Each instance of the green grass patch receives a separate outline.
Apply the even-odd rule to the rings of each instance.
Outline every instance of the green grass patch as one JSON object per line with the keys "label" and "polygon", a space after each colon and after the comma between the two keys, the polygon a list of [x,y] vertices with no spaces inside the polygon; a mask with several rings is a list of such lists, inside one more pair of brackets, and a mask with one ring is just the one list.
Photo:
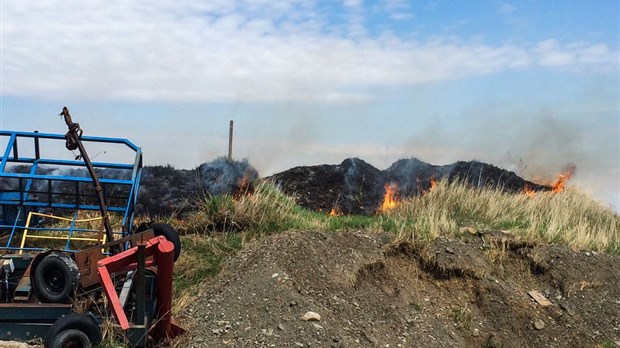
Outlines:
{"label": "green grass patch", "polygon": [[471,311],[466,307],[461,307],[453,309],[453,319],[457,329],[464,330],[470,330],[471,326],[472,316]]}
{"label": "green grass patch", "polygon": [[215,236],[199,235],[189,235],[181,236],[182,252],[182,256],[175,264],[174,289],[175,298],[176,297],[200,283],[206,278],[214,276],[220,272],[222,263],[226,258],[242,248],[243,244],[244,234],[240,233],[226,233]]}
{"label": "green grass patch", "polygon": [[327,229],[331,231],[348,230],[374,230],[378,228],[378,222],[376,217],[370,216],[365,216],[345,215],[343,216],[325,217],[327,224]]}

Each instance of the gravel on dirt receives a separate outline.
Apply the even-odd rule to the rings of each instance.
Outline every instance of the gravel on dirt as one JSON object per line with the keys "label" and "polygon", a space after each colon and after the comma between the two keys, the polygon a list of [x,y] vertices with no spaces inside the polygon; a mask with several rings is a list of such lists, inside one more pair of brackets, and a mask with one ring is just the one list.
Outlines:
{"label": "gravel on dirt", "polygon": [[[592,347],[620,340],[620,257],[586,251],[574,251],[558,245],[530,245],[504,232],[483,232],[454,239],[439,239],[426,246],[403,245],[398,247],[387,247],[387,235],[359,231],[337,232],[291,231],[269,236],[246,247],[230,260],[216,278],[208,279],[178,319],[190,329],[181,346],[196,347],[524,347]],[[541,306],[527,293],[533,290],[543,294],[552,302],[552,306]],[[301,320],[309,311],[320,315],[320,321]]]}

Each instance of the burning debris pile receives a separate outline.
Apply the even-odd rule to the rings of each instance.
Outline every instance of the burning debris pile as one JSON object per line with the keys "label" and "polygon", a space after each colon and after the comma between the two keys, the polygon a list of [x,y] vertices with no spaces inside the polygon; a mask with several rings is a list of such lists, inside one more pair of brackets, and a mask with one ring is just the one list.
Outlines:
{"label": "burning debris pile", "polygon": [[170,166],[147,166],[143,168],[140,193],[137,206],[138,212],[158,216],[167,216],[173,214],[182,214],[195,208],[196,203],[205,197],[228,194],[237,195],[252,191],[252,183],[258,179],[258,172],[246,160],[240,161],[231,161],[222,157],[201,165],[193,170],[176,169]]}
{"label": "burning debris pile", "polygon": [[252,185],[258,178],[258,171],[250,165],[247,160],[239,161],[230,161],[222,157],[211,162],[200,165],[196,170],[198,175],[199,187],[204,195],[213,196],[227,194],[233,195],[244,194],[252,191]]}
{"label": "burning debris pile", "polygon": [[488,164],[476,161],[465,162],[461,161],[452,164],[439,166],[412,158],[398,160],[387,169],[382,171],[359,159],[347,159],[338,165],[325,165],[298,167],[273,175],[271,178],[285,193],[295,197],[300,205],[311,210],[328,212],[332,214],[371,214],[393,207],[398,199],[421,195],[433,189],[437,181],[445,178],[450,182],[461,180],[473,187],[489,187],[498,188],[511,193],[522,193],[526,188],[532,192],[553,190],[553,186],[541,185],[522,179],[514,173]]}
{"label": "burning debris pile", "polygon": [[[523,179],[512,172],[478,161],[461,161],[446,165],[433,165],[414,158],[398,160],[385,170],[380,170],[358,158],[349,158],[336,165],[299,166],[264,179],[271,180],[286,194],[294,197],[301,206],[311,210],[323,212],[333,215],[369,215],[394,207],[397,201],[409,197],[419,196],[431,191],[439,180],[444,179],[452,182],[461,180],[472,187],[493,187],[512,193],[521,193],[533,196],[539,191],[561,191],[575,168],[571,168],[551,185],[541,185]],[[254,183],[259,180],[258,173],[247,161],[230,161],[222,157],[191,170],[178,170],[168,166],[144,167],[140,195],[137,206],[138,213],[163,216],[174,214],[181,215],[196,208],[196,204],[205,197],[228,194],[234,196],[252,192]]]}
{"label": "burning debris pile", "polygon": [[328,212],[333,215],[346,214],[368,214],[375,213],[377,205],[381,202],[384,193],[376,188],[377,184],[385,182],[385,174],[371,165],[359,159],[346,159],[339,165],[323,165],[304,167],[296,167],[268,178],[273,180],[285,193],[296,198],[299,205],[312,210]]}

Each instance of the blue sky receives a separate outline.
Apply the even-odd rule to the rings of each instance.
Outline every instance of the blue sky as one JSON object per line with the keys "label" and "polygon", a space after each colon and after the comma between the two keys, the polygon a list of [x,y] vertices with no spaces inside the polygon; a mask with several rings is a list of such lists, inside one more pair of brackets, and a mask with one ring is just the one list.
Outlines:
{"label": "blue sky", "polygon": [[65,104],[88,134],[129,138],[144,149],[146,164],[171,164],[180,168],[192,168],[227,153],[228,120],[235,119],[235,158],[247,158],[264,176],[299,165],[339,163],[346,157],[359,157],[383,170],[398,158],[413,157],[436,164],[475,159],[501,166],[528,178],[550,180],[572,162],[578,169],[571,183],[591,192],[600,200],[620,210],[619,1],[404,1],[400,0],[288,1],[255,0],[235,1],[164,0],[160,1],[79,1],[1,2],[1,84],[0,128],[64,133],[64,125],[56,116]]}

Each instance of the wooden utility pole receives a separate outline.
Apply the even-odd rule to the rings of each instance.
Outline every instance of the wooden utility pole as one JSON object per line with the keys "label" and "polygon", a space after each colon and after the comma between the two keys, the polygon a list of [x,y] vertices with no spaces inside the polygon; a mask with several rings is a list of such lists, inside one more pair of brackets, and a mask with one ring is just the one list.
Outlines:
{"label": "wooden utility pole", "polygon": [[233,124],[234,124],[233,120],[230,120],[229,138],[228,157],[228,161],[232,161],[232,153],[233,135]]}

